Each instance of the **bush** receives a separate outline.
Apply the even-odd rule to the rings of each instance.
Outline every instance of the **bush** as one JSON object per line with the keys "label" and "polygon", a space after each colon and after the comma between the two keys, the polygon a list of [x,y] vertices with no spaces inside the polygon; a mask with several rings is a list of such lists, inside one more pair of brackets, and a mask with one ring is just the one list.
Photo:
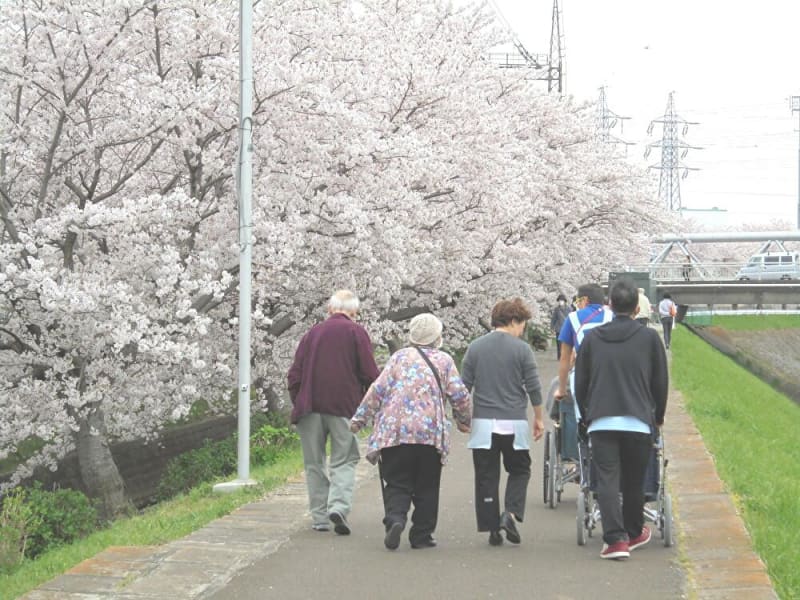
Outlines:
{"label": "bush", "polygon": [[3,500],[0,512],[0,573],[9,572],[21,562],[25,554],[28,536],[34,518],[31,509],[25,502],[25,489],[17,488],[7,494]]}
{"label": "bush", "polygon": [[98,512],[88,497],[79,491],[68,489],[60,489],[53,491],[44,491],[38,483],[24,492],[25,502],[31,514],[25,551],[25,557],[33,558],[54,547],[69,543],[92,532],[99,526]]}
{"label": "bush", "polygon": [[299,437],[297,433],[285,427],[274,427],[270,425],[264,425],[251,436],[250,450],[251,454],[251,463],[255,465],[263,465],[272,464],[296,446],[299,442]]}
{"label": "bush", "polygon": [[548,327],[539,324],[529,323],[525,333],[528,343],[536,350],[546,350],[552,335]]}
{"label": "bush", "polygon": [[[163,500],[188,491],[199,484],[232,474],[237,469],[237,435],[231,438],[216,442],[206,441],[203,447],[182,454],[169,461],[158,487],[158,497]],[[272,464],[299,442],[299,436],[287,428],[263,424],[251,436],[251,464],[258,465]],[[264,423],[267,419],[260,419],[259,423]]]}
{"label": "bush", "polygon": [[159,483],[158,490],[158,497],[163,500],[189,490],[197,485],[231,473],[236,469],[237,459],[236,442],[235,437],[217,442],[206,441],[202,447],[182,454],[170,460]]}

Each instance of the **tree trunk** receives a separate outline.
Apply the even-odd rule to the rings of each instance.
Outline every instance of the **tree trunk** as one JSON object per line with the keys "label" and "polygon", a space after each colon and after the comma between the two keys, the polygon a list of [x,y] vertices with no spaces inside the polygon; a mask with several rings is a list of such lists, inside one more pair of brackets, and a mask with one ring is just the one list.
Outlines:
{"label": "tree trunk", "polygon": [[77,452],[81,477],[89,496],[99,502],[98,510],[102,519],[107,520],[131,510],[132,506],[126,497],[124,489],[124,483],[110,450],[102,409],[93,408],[79,420],[80,428],[76,435]]}
{"label": "tree trunk", "polygon": [[260,387],[267,401],[266,412],[270,422],[274,425],[289,425],[292,406],[287,393],[282,394],[271,385],[266,385],[263,379],[257,382],[258,387]]}

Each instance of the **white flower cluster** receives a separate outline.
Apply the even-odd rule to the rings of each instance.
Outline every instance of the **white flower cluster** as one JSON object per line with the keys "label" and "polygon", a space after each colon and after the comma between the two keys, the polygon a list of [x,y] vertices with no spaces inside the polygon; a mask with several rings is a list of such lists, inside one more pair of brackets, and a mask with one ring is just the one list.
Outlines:
{"label": "white flower cluster", "polygon": [[115,439],[151,436],[168,421],[182,418],[199,399],[219,410],[229,410],[237,355],[239,227],[253,226],[253,375],[261,400],[275,410],[284,399],[285,373],[300,334],[324,316],[324,303],[334,289],[349,287],[362,297],[361,320],[378,343],[404,335],[405,322],[419,310],[434,310],[445,322],[446,345],[457,346],[476,334],[497,298],[521,295],[539,312],[559,291],[568,291],[645,248],[646,234],[665,226],[641,174],[593,142],[590,110],[542,93],[539,84],[490,66],[481,57],[499,39],[497,26],[483,9],[427,0],[322,3],[299,0],[256,4],[253,223],[239,223],[236,199],[238,38],[235,3],[187,0],[164,12],[145,0],[129,0],[113,9],[74,11],[69,3],[47,0],[36,10],[20,0],[10,0],[0,23],[0,91],[4,125],[0,148],[5,165],[0,177],[0,458],[35,437],[44,443],[42,452],[20,467],[18,477],[72,449],[89,412],[101,411],[107,434]]}

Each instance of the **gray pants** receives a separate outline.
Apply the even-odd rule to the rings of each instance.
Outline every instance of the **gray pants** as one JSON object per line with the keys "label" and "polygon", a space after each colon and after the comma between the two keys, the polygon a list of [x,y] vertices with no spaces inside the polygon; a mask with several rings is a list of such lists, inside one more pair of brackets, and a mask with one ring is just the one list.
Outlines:
{"label": "gray pants", "polygon": [[[299,420],[297,427],[301,440],[311,516],[314,524],[328,524],[328,514],[335,511],[347,516],[350,512],[354,487],[356,466],[360,457],[357,439],[349,429],[349,419],[320,413],[310,413]],[[331,443],[329,466],[326,470],[326,445],[329,435]]]}

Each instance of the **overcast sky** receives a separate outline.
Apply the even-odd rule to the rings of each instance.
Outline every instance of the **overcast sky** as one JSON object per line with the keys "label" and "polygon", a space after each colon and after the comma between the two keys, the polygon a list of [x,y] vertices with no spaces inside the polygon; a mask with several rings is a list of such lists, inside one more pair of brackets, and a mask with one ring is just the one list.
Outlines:
{"label": "overcast sky", "polygon": [[[620,115],[632,117],[613,133],[636,144],[628,149],[629,159],[648,164],[660,164],[660,152],[654,150],[646,161],[643,156],[646,143],[661,140],[661,124],[648,137],[647,128],[651,120],[664,114],[669,92],[674,90],[677,113],[689,121],[697,121],[683,138],[690,144],[705,148],[688,152],[684,164],[699,168],[680,183],[683,206],[689,209],[726,208],[726,213],[693,212],[691,216],[712,226],[766,221],[779,218],[796,225],[798,205],[798,113],[790,110],[790,95],[800,95],[800,0],[562,0],[566,56],[566,90],[579,99],[597,99],[600,86],[606,86],[609,108]],[[524,45],[532,53],[547,53],[549,46],[552,0],[489,0],[497,5]]]}

